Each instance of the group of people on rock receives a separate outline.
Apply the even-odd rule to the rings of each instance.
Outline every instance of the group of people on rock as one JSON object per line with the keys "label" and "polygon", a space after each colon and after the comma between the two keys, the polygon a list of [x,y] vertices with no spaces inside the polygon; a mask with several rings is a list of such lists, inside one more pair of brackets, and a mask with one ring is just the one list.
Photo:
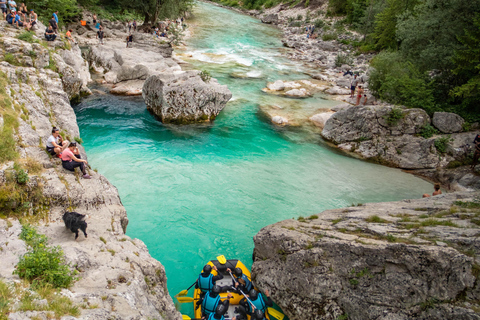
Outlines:
{"label": "group of people on rock", "polygon": [[307,30],[305,30],[307,35],[307,39],[316,39],[317,37],[317,35],[313,32],[315,31],[315,27],[314,25],[310,25],[305,28]]}
{"label": "group of people on rock", "polygon": [[27,6],[22,2],[19,7],[14,0],[0,0],[0,7],[2,11],[4,18],[6,19],[7,23],[18,28],[24,27],[28,30],[32,29],[37,23],[37,15],[32,8],[29,12]]}
{"label": "group of people on rock", "polygon": [[[230,300],[233,296],[229,292],[224,302],[220,298],[220,293],[230,291],[244,295],[235,311],[238,315],[231,320],[247,320],[247,315],[251,316],[251,320],[265,320],[268,306],[272,308],[273,304],[268,290],[265,291],[266,298],[254,288],[253,284],[249,278],[243,273],[241,268],[235,268],[233,274],[231,269],[227,268],[226,271],[232,275],[232,285],[221,287],[215,284],[217,281],[223,279],[223,275],[219,273],[216,266],[211,266],[207,264],[203,269],[197,280],[195,287],[201,290],[200,298],[196,303],[196,309],[202,307],[202,319],[209,320],[224,320],[230,304]],[[212,275],[212,269],[217,271],[217,275]]]}
{"label": "group of people on rock", "polygon": [[358,76],[358,74],[357,73],[353,73],[351,70],[347,70],[344,74],[344,76],[349,75],[353,75],[353,76],[350,87],[351,92],[350,97],[352,100],[353,98],[354,102],[356,97],[356,106],[360,105],[360,104],[362,97],[364,98],[363,103],[363,105],[366,105],[368,99],[364,89],[362,85],[364,81],[362,77]]}
{"label": "group of people on rock", "polygon": [[62,165],[65,169],[73,172],[75,168],[80,167],[84,179],[91,179],[90,175],[86,171],[87,160],[82,159],[76,142],[70,142],[62,137],[58,128],[54,127],[52,129],[51,136],[47,140],[46,146],[46,150],[50,155],[59,157],[62,161]]}

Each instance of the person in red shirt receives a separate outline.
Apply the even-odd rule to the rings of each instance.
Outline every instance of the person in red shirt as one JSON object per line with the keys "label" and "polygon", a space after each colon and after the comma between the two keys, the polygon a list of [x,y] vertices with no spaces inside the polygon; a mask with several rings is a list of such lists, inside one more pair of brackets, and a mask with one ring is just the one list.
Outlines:
{"label": "person in red shirt", "polygon": [[61,155],[62,164],[63,168],[70,171],[74,171],[76,167],[80,167],[83,174],[83,179],[91,179],[91,176],[86,173],[85,164],[88,164],[86,160],[81,159],[76,143],[77,142],[71,142],[68,147],[68,148],[63,151]]}

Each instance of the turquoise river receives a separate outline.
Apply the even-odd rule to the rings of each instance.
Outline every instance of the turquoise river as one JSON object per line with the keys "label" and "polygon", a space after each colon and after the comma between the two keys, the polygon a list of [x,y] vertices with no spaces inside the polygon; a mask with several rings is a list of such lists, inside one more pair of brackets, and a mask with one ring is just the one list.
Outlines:
{"label": "turquoise river", "polygon": [[[304,100],[297,100],[268,96],[261,91],[268,81],[283,79],[307,79],[305,66],[282,57],[281,32],[253,18],[205,3],[196,3],[194,18],[187,22],[194,33],[177,52],[178,57],[190,63],[187,67],[208,71],[222,84],[226,84],[233,93],[233,98],[212,125],[166,126],[157,121],[147,111],[142,99],[98,94],[87,98],[74,108],[91,165],[108,178],[118,189],[129,218],[128,235],[143,240],[147,245],[152,256],[162,262],[166,270],[170,295],[174,295],[194,282],[204,264],[222,253],[228,258],[238,258],[248,266],[252,265],[253,236],[264,226],[286,219],[317,214],[327,209],[343,207],[356,203],[388,201],[419,197],[432,189],[430,184],[414,176],[398,170],[357,160],[340,154],[325,145],[314,130],[276,128],[260,116],[258,109],[261,104],[290,104],[299,112],[311,113],[316,108],[333,106],[338,103],[317,96]],[[233,77],[231,73],[242,74],[248,77]]]}

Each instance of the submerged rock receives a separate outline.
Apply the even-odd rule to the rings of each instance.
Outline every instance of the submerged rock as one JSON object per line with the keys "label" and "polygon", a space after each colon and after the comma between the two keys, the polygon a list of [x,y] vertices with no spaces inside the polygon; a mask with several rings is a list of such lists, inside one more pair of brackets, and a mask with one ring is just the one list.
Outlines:
{"label": "submerged rock", "polygon": [[207,83],[202,80],[197,71],[190,71],[167,75],[168,74],[150,76],[145,82],[142,94],[148,109],[164,123],[170,123],[183,124],[209,121],[213,121],[220,112],[225,106],[232,96],[231,92],[225,85],[221,85],[213,78]]}

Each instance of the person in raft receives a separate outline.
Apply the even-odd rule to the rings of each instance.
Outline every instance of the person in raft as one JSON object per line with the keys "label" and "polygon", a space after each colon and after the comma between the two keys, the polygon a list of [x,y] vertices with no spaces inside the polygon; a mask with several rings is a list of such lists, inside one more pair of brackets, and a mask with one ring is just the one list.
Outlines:
{"label": "person in raft", "polygon": [[240,290],[245,293],[250,292],[251,289],[253,289],[253,285],[250,279],[244,274],[243,273],[241,268],[235,268],[234,272],[234,276],[236,280],[235,283],[232,278],[233,286],[234,286],[236,290]]}
{"label": "person in raft", "polygon": [[[227,299],[227,300],[222,303],[224,304],[219,304],[216,309],[215,312],[210,314],[209,317],[208,317],[204,319],[211,320],[225,320],[225,314],[228,310],[229,304],[229,299]],[[231,319],[233,320],[237,319],[235,317]]]}
{"label": "person in raft", "polygon": [[[265,313],[258,309],[255,309],[255,310],[251,316],[250,320],[266,320]],[[248,317],[246,313],[240,313],[239,315],[235,317],[236,319],[237,320],[248,320]]]}
{"label": "person in raft", "polygon": [[69,141],[63,139],[59,132],[59,128],[53,127],[51,136],[47,139],[46,147],[46,151],[52,156],[56,155],[60,155],[67,147],[69,143]]}
{"label": "person in raft", "polygon": [[[215,285],[211,291],[202,298],[199,299],[196,303],[195,311],[201,304],[202,310],[202,316],[205,317],[209,317],[210,315],[211,314],[215,312],[219,304],[225,304],[225,302],[221,301],[220,295],[221,291],[221,287],[217,285]],[[227,296],[227,300],[231,299],[233,296],[229,293]]]}
{"label": "person in raft", "polygon": [[241,298],[238,309],[239,313],[243,313],[242,307],[248,315],[252,315],[255,309],[261,310],[264,314],[268,307],[272,307],[273,303],[270,297],[269,291],[267,289],[265,292],[267,299],[264,299],[261,293],[258,293],[255,289],[249,290],[248,296],[250,301],[247,301],[246,298]]}
{"label": "person in raft", "polygon": [[77,147],[76,142],[71,142],[66,150],[63,151],[61,155],[62,165],[65,169],[73,172],[76,167],[80,167],[83,174],[83,179],[91,179],[90,175],[87,175],[85,165],[89,163],[81,158]]}
{"label": "person in raft", "polygon": [[[212,269],[212,267],[208,264],[204,266],[203,271],[199,276],[195,285],[195,288],[202,290],[201,297],[212,290],[216,282],[217,281],[223,279],[223,275],[217,272],[217,276],[215,276],[211,273]],[[218,271],[217,267],[213,266],[214,271]],[[227,269],[228,272],[231,269]]]}
{"label": "person in raft", "polygon": [[[433,191],[432,196],[434,196],[442,194],[442,190],[441,192],[440,187],[441,187],[439,183],[435,183],[434,186],[434,193]],[[430,197],[432,197],[428,194],[423,194],[422,198]]]}

